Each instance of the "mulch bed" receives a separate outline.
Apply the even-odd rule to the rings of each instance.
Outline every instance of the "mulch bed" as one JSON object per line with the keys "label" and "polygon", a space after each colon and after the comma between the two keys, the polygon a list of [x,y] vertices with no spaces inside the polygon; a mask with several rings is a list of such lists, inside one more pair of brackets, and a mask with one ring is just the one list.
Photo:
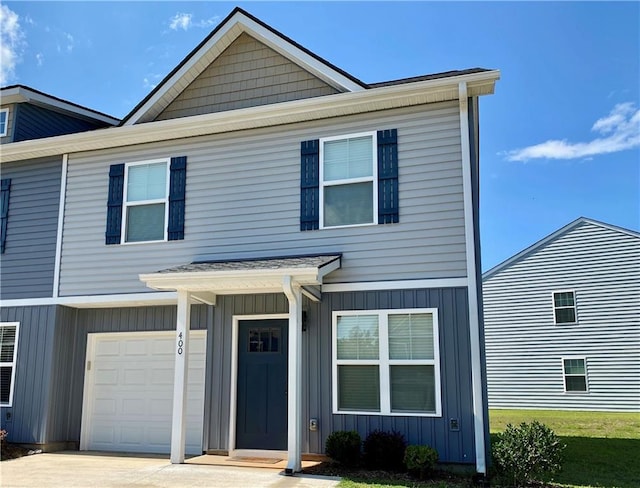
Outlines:
{"label": "mulch bed", "polygon": [[31,454],[35,454],[35,452],[21,446],[4,442],[2,442],[0,452],[0,461],[4,461],[21,457]]}

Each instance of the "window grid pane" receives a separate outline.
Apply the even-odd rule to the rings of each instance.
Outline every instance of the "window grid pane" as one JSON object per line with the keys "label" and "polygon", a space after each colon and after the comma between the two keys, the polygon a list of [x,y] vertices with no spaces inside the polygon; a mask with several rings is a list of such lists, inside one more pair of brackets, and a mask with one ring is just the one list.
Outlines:
{"label": "window grid pane", "polygon": [[572,307],[575,305],[574,300],[574,296],[573,292],[555,292],[554,295],[554,303],[555,307]]}
{"label": "window grid pane", "polygon": [[364,411],[380,411],[380,388],[379,367],[374,365],[361,366],[357,365],[340,365],[338,368],[338,408],[341,410]]}
{"label": "window grid pane", "polygon": [[379,327],[377,315],[347,315],[338,317],[337,326],[337,358],[340,360],[374,360],[379,359]]}
{"label": "window grid pane", "polygon": [[586,381],[586,376],[567,376],[566,379],[566,392],[587,392]]}
{"label": "window grid pane", "polygon": [[166,163],[155,163],[153,164],[147,164],[128,166],[127,198],[127,202],[131,202],[166,198]]}
{"label": "window grid pane", "polygon": [[433,328],[433,318],[431,314],[390,314],[388,320],[389,350],[389,358],[393,360],[415,360],[434,359]]}
{"label": "window grid pane", "polygon": [[355,225],[360,224],[373,223],[374,218],[373,209],[373,182],[358,183],[330,186],[324,187],[324,204],[323,208],[324,216],[324,225],[328,226]]}
{"label": "window grid pane", "polygon": [[435,398],[435,375],[434,366],[428,365],[404,366],[390,366],[391,408],[392,412],[435,412],[436,407]]}
{"label": "window grid pane", "polygon": [[142,205],[131,206],[127,207],[126,242],[136,242],[164,240],[165,214],[165,203]]}
{"label": "window grid pane", "polygon": [[585,375],[585,365],[583,359],[564,359],[565,375],[574,375],[576,374],[581,375]]}
{"label": "window grid pane", "polygon": [[365,136],[356,138],[328,141],[324,143],[323,167],[324,171],[324,181],[334,181],[344,179],[373,176],[373,142],[371,136]]}

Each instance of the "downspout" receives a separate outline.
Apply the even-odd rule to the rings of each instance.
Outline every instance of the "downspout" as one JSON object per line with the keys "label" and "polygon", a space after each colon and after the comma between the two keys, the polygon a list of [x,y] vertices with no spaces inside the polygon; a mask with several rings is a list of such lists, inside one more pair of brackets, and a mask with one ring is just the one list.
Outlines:
{"label": "downspout", "polygon": [[302,325],[302,298],[301,287],[291,280],[291,276],[284,276],[282,282],[283,290],[289,302],[288,361],[288,395],[287,399],[288,411],[288,442],[287,446],[288,456],[287,465],[285,472],[288,476],[301,471],[302,421],[301,415],[302,385],[301,365],[302,353],[301,341]]}
{"label": "downspout", "polygon": [[476,458],[476,472],[486,475],[487,471],[486,460],[485,417],[485,411],[483,399],[483,386],[480,333],[480,322],[477,283],[474,218],[472,190],[471,162],[468,109],[468,96],[466,82],[459,82],[459,103],[463,182],[466,255],[468,290],[470,347],[471,359],[472,394],[474,419],[474,431]]}

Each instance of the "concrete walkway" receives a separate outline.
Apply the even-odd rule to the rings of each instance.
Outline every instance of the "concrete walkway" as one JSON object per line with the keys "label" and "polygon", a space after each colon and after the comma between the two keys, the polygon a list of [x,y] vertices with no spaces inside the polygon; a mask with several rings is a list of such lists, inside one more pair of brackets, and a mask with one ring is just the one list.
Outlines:
{"label": "concrete walkway", "polygon": [[263,468],[185,464],[177,465],[170,464],[166,456],[133,456],[75,452],[46,453],[0,462],[0,487],[5,488],[114,488],[118,487],[143,488],[205,487],[228,488],[335,488],[339,482],[335,479],[301,475],[290,477],[281,475],[280,470]]}

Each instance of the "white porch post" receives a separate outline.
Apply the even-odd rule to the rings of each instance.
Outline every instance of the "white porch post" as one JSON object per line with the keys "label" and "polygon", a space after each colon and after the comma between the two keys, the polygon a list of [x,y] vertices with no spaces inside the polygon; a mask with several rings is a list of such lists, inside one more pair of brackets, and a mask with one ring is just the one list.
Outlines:
{"label": "white porch post", "polygon": [[283,276],[283,290],[289,301],[288,379],[288,460],[285,472],[291,474],[301,471],[302,423],[301,406],[302,394],[302,378],[301,369],[302,349],[301,345],[302,333],[302,291],[301,286],[293,282],[290,276]]}
{"label": "white porch post", "polygon": [[185,457],[187,388],[188,380],[188,354],[190,319],[190,292],[178,290],[176,337],[174,346],[175,352],[174,389],[172,423],[171,448],[170,460],[172,464],[184,463]]}

